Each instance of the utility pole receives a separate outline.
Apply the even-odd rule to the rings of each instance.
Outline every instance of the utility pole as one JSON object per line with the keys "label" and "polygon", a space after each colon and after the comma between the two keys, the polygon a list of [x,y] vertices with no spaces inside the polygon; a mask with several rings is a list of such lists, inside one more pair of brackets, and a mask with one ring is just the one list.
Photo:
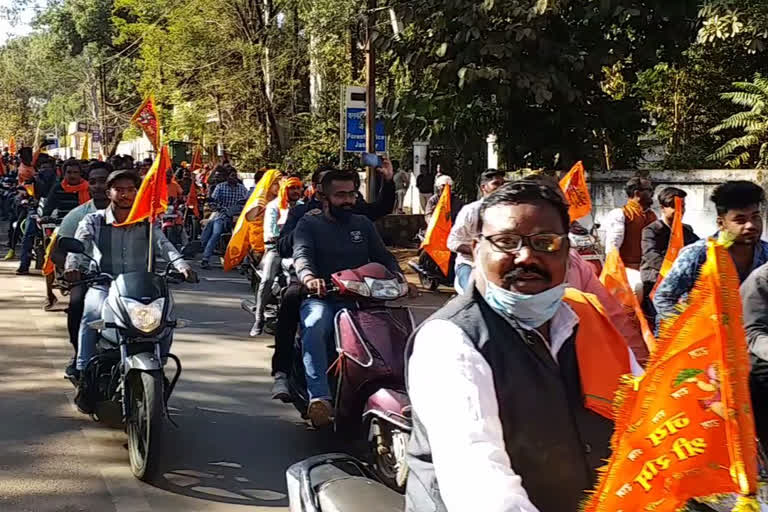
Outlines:
{"label": "utility pole", "polygon": [[[373,41],[375,32],[376,14],[376,0],[367,0],[366,47],[366,151],[369,153],[376,153],[376,116],[377,112],[376,103],[376,59]],[[370,203],[375,200],[376,192],[376,172],[374,167],[367,167],[367,199]]]}

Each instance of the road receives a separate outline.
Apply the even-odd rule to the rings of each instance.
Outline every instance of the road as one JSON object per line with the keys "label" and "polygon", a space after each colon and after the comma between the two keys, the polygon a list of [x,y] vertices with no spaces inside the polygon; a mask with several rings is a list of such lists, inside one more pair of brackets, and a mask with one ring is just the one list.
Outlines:
{"label": "road", "polygon": [[[265,511],[288,510],[284,474],[288,465],[315,454],[331,451],[348,451],[348,446],[328,433],[314,431],[300,420],[293,406],[270,400],[272,339],[247,337],[252,318],[240,309],[240,299],[248,296],[248,284],[237,274],[225,274],[220,270],[203,271],[200,285],[178,285],[174,292],[179,317],[193,320],[192,327],[177,331],[173,349],[183,362],[184,372],[169,405],[178,430],[170,426],[169,455],[163,462],[163,477],[149,485],[135,480],[129,472],[125,432],[105,428],[77,412],[72,403],[73,389],[63,378],[63,370],[72,354],[66,336],[64,301],[55,313],[42,311],[44,283],[40,276],[14,276],[17,262],[0,262],[0,418],[0,512],[78,512]],[[419,322],[447,299],[447,294],[426,294],[410,301]]]}

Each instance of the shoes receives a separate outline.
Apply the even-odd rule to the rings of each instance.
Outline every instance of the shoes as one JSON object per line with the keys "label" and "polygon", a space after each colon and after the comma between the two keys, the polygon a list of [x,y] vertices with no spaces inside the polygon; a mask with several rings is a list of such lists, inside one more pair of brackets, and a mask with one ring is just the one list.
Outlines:
{"label": "shoes", "polygon": [[202,269],[210,269],[210,264],[208,260],[204,259],[202,259],[200,263]]}
{"label": "shoes", "polygon": [[280,372],[275,373],[274,383],[272,389],[272,400],[279,400],[283,402],[288,402],[291,398],[289,390],[287,383],[287,374]]}
{"label": "shoes", "polygon": [[333,416],[333,409],[329,400],[325,399],[312,399],[309,404],[307,414],[314,428],[319,428],[326,427],[332,422]]}
{"label": "shoes", "polygon": [[76,369],[74,358],[70,363],[65,370],[65,377],[72,382],[75,383],[79,382],[80,378],[80,371]]}
{"label": "shoes", "polygon": [[28,275],[30,274],[29,269],[20,268],[15,271],[16,275]]}
{"label": "shoes", "polygon": [[258,320],[256,321],[255,321],[250,331],[250,337],[254,337],[259,336],[263,333],[263,329]]}
{"label": "shoes", "polygon": [[15,251],[12,249],[10,249],[7,253],[5,257],[3,258],[5,262],[13,259],[15,258]]}
{"label": "shoes", "polygon": [[87,401],[83,392],[83,387],[81,382],[77,388],[77,392],[74,399],[74,403],[79,411],[84,414],[92,414],[94,411],[92,405]]}

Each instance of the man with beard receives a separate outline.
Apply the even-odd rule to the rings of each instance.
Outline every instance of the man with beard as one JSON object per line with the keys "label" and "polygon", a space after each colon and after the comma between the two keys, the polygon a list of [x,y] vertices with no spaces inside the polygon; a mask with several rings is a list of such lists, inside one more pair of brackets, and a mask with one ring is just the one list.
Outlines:
{"label": "man with beard", "polygon": [[407,458],[409,469],[405,512],[481,510],[485,512],[574,512],[597,480],[597,470],[609,455],[613,427],[612,400],[623,373],[643,373],[623,339],[608,318],[596,297],[565,286],[569,257],[569,207],[552,187],[527,179],[502,186],[483,201],[478,218],[478,233],[473,243],[475,270],[467,293],[452,300],[426,321],[412,338],[407,349],[408,392],[413,406],[413,430]]}
{"label": "man with beard", "polygon": [[[91,200],[71,210],[64,218],[58,229],[57,238],[69,238],[74,237],[79,224],[86,215],[106,208],[109,203],[106,193],[106,180],[112,169],[111,164],[100,162],[91,165],[88,174],[88,187]],[[69,365],[65,371],[66,376],[72,378],[77,376],[75,362],[78,346],[78,336],[84,304],[86,289],[85,285],[76,285],[71,288],[69,304],[67,311],[67,324],[70,342],[74,350],[74,355]],[[54,263],[63,265],[67,256],[56,249],[53,253]],[[79,165],[79,161],[74,162]]]}
{"label": "man with beard", "polygon": [[[765,193],[761,187],[750,181],[729,181],[715,188],[711,197],[717,212],[718,238],[729,246],[728,251],[737,269],[742,284],[753,271],[768,261],[768,243],[760,239],[763,229],[763,215],[761,209],[765,200]],[[678,312],[677,305],[686,300],[696,281],[701,267],[706,260],[707,240],[699,240],[681,250],[670,271],[658,287],[653,301],[657,314],[657,322],[675,316]]]}
{"label": "man with beard", "polygon": [[326,281],[334,273],[342,270],[357,268],[371,262],[378,262],[402,278],[401,272],[396,259],[386,248],[374,225],[367,217],[352,213],[358,197],[353,174],[342,171],[334,170],[326,172],[321,181],[324,200],[322,213],[317,215],[306,214],[299,222],[295,230],[293,255],[298,276],[302,284],[313,294],[320,297],[303,300],[300,310],[303,356],[310,402],[307,414],[315,427],[325,426],[330,422],[332,415],[331,397],[326,372],[328,368],[328,350],[334,334],[333,322],[335,314],[344,307],[354,307],[353,303],[338,297],[326,297]]}

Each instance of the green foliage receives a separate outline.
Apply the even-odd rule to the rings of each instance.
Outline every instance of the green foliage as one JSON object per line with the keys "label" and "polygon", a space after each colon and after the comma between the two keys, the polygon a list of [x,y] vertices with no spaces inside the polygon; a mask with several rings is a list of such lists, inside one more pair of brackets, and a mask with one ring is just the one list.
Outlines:
{"label": "green foliage", "polygon": [[713,161],[724,161],[730,167],[736,168],[748,165],[753,165],[759,168],[768,168],[768,100],[768,79],[757,74],[752,82],[733,82],[734,91],[721,94],[723,99],[729,100],[735,105],[749,109],[732,115],[710,130],[714,135],[723,132],[740,132],[740,134],[726,141],[713,153],[708,158]]}

